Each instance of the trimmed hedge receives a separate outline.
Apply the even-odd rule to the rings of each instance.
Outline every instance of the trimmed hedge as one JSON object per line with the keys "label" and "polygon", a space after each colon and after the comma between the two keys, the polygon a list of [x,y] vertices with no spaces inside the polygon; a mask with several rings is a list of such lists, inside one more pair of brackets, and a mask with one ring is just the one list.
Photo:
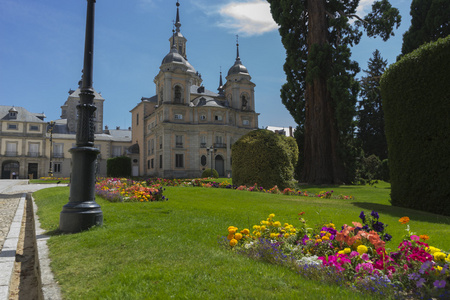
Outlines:
{"label": "trimmed hedge", "polygon": [[388,144],[391,190],[391,204],[398,206],[412,208],[450,216],[450,43],[450,36],[425,45],[405,56],[399,61],[388,68],[381,79],[381,83],[386,135]]}
{"label": "trimmed hedge", "polygon": [[208,177],[218,178],[219,176],[218,172],[214,169],[207,168],[209,169],[205,169],[202,174],[202,178],[210,178]]}
{"label": "trimmed hedge", "polygon": [[284,136],[262,129],[249,132],[233,144],[232,151],[233,159],[232,163],[233,185],[244,185],[251,186],[255,184],[266,189],[270,189],[276,185],[282,189],[290,186],[293,179],[294,169],[297,163],[298,157],[298,149],[297,144],[294,138]]}
{"label": "trimmed hedge", "polygon": [[111,158],[107,160],[107,176],[110,177],[127,177],[127,178],[131,176],[131,158],[125,156],[121,156],[119,157]]}

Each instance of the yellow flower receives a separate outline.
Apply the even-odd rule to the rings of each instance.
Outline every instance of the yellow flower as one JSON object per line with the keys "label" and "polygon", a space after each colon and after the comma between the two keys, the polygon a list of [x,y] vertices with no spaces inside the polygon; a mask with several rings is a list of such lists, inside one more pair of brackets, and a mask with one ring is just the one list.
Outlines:
{"label": "yellow flower", "polygon": [[247,235],[250,233],[249,229],[246,229],[246,228],[242,230],[241,233]]}
{"label": "yellow flower", "polygon": [[439,274],[442,270],[443,268],[440,266],[436,266],[435,268],[436,274]]}
{"label": "yellow flower", "polygon": [[317,239],[316,242],[317,243],[319,243],[323,241],[321,239]]}
{"label": "yellow flower", "polygon": [[339,251],[338,250],[338,254],[345,254],[345,251],[343,250]]}
{"label": "yellow flower", "polygon": [[229,226],[228,228],[228,232],[230,233],[234,233],[233,234],[237,231],[238,228],[233,226]]}
{"label": "yellow flower", "polygon": [[433,253],[440,252],[441,252],[441,250],[435,247],[431,246],[430,246],[424,250],[426,250],[426,251],[433,255],[435,254]]}
{"label": "yellow flower", "polygon": [[262,233],[258,232],[254,235],[258,238],[262,235],[260,234]]}
{"label": "yellow flower", "polygon": [[343,250],[345,254],[347,254],[351,253],[351,249],[350,248],[346,248]]}
{"label": "yellow flower", "polygon": [[294,228],[290,228],[290,232],[292,233],[295,233],[296,231],[296,229]]}
{"label": "yellow flower", "polygon": [[276,227],[281,227],[281,223],[278,221],[277,221],[272,224]]}
{"label": "yellow flower", "polygon": [[329,237],[325,236],[324,237],[323,235],[322,240],[325,241],[329,240]]}
{"label": "yellow flower", "polygon": [[235,235],[235,239],[238,240],[242,239],[242,234],[240,233],[236,233]]}
{"label": "yellow flower", "polygon": [[277,236],[277,234],[275,233],[271,233],[270,236],[270,238],[276,238]]}
{"label": "yellow flower", "polygon": [[269,215],[269,218],[272,219],[275,217],[275,213],[274,215],[273,213]]}
{"label": "yellow flower", "polygon": [[357,252],[361,255],[368,252],[368,248],[364,245],[359,245],[357,248]]}
{"label": "yellow flower", "polygon": [[289,233],[287,233],[283,236],[286,238],[288,238],[290,236]]}
{"label": "yellow flower", "polygon": [[232,239],[231,241],[230,239],[230,246],[232,246],[232,247],[236,245],[238,242],[236,239]]}
{"label": "yellow flower", "polygon": [[433,252],[434,260],[437,261],[441,261],[445,260],[447,255],[445,253],[441,252],[435,252],[434,254]]}
{"label": "yellow flower", "polygon": [[262,225],[264,226],[261,226],[260,230],[263,231],[265,231],[266,230],[266,226]]}

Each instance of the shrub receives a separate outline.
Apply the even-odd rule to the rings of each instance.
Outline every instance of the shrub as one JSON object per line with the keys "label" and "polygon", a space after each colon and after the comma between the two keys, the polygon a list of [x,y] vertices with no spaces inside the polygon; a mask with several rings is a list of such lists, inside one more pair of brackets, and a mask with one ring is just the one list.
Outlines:
{"label": "shrub", "polygon": [[125,156],[122,156],[113,158],[107,160],[107,176],[110,177],[130,177],[131,175],[131,158]]}
{"label": "shrub", "polygon": [[398,62],[390,66],[382,77],[381,84],[386,134],[388,144],[391,191],[391,201],[393,205],[423,210],[440,214],[450,215],[450,206],[447,202],[450,198],[450,159],[449,151],[450,147],[450,124],[448,116],[450,109],[450,36],[436,42],[427,44],[405,56]]}
{"label": "shrub", "polygon": [[202,174],[202,178],[210,178],[208,177],[218,178],[219,176],[218,172],[214,169],[207,168],[209,169],[205,169]]}
{"label": "shrub", "polygon": [[293,179],[294,169],[298,159],[298,149],[296,141],[292,138],[283,136],[263,129],[253,131],[241,137],[232,147],[233,160],[232,167],[234,185],[244,185],[251,186],[255,184],[264,188],[269,189],[276,185],[282,189],[290,186]]}

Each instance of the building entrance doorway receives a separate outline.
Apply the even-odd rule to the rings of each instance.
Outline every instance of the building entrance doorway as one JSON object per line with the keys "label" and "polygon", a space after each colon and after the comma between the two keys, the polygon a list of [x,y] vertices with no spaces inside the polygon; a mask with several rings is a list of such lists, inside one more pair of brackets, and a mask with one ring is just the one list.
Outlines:
{"label": "building entrance doorway", "polygon": [[224,160],[222,156],[218,155],[215,158],[215,168],[218,173],[220,177],[224,177],[225,174],[223,173],[225,172],[224,167]]}
{"label": "building entrance doorway", "polygon": [[19,177],[19,162],[15,161],[6,161],[2,163],[1,179],[15,179]]}
{"label": "building entrance doorway", "polygon": [[28,166],[28,178],[31,179],[37,179],[38,177],[38,163],[29,163]]}

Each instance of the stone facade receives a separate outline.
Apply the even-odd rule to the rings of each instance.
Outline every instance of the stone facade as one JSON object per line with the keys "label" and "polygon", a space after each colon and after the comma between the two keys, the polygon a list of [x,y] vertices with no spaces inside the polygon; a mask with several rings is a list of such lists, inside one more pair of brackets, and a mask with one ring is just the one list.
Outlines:
{"label": "stone facade", "polygon": [[156,95],[149,98],[144,98],[131,110],[132,116],[132,138],[135,150],[132,155],[133,167],[133,175],[170,178],[192,178],[199,177],[205,168],[215,168],[221,176],[231,175],[232,154],[231,149],[232,144],[242,136],[250,131],[258,128],[258,115],[255,111],[254,86],[247,69],[242,63],[239,56],[239,45],[237,45],[237,54],[235,63],[230,69],[226,77],[226,83],[222,85],[222,75],[220,73],[218,93],[211,92],[202,85],[202,77],[187,60],[186,51],[186,39],[181,33],[180,28],[179,7],[177,7],[176,30],[170,40],[170,51],[163,59],[158,73],[154,79]]}

